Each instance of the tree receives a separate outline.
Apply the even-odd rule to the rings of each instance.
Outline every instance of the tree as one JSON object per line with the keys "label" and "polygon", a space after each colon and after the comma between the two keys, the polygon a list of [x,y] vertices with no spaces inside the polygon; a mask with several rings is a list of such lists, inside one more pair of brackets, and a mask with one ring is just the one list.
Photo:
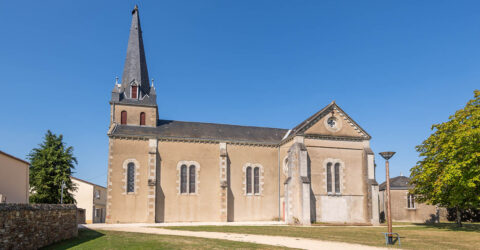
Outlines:
{"label": "tree", "polygon": [[411,170],[411,184],[414,186],[410,192],[416,195],[419,202],[457,209],[457,225],[461,226],[461,211],[467,209],[474,208],[478,208],[480,204],[480,90],[474,91],[474,99],[470,100],[463,109],[458,110],[455,114],[449,117],[449,121],[439,124],[432,125],[433,134],[420,145],[415,148],[422,158]]}
{"label": "tree", "polygon": [[28,156],[31,163],[30,170],[30,185],[31,189],[30,202],[35,203],[40,203],[59,204],[61,199],[61,188],[62,182],[66,183],[63,192],[63,203],[77,203],[70,192],[77,190],[70,178],[74,167],[74,163],[77,164],[77,160],[73,155],[73,147],[68,147],[64,144],[62,135],[57,136],[48,130],[44,138],[44,142],[39,144],[39,148],[34,148]]}

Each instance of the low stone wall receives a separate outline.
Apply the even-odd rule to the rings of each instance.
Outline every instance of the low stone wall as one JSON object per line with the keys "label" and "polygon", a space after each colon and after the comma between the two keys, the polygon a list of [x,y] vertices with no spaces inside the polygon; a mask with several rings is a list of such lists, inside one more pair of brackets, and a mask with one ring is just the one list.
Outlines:
{"label": "low stone wall", "polygon": [[75,205],[45,204],[0,204],[0,249],[35,249],[66,239],[78,236],[77,221],[77,209]]}

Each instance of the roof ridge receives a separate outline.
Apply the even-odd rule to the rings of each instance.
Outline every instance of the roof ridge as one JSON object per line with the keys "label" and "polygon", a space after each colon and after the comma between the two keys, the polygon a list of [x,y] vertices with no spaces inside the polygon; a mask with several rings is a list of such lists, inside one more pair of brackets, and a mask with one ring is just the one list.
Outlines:
{"label": "roof ridge", "polygon": [[267,127],[257,126],[242,125],[232,124],[220,123],[206,122],[202,122],[188,121],[172,120],[158,119],[158,121],[165,121],[176,122],[191,123],[206,124],[217,125],[232,126],[241,127],[256,128],[273,129],[282,130],[286,130],[288,131],[290,129],[280,128]]}

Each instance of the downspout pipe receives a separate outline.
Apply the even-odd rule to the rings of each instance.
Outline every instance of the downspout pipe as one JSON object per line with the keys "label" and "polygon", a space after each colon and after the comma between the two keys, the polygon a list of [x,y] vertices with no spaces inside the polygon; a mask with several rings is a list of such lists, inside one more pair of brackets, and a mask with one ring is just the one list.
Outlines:
{"label": "downspout pipe", "polygon": [[281,146],[279,144],[278,149],[278,182],[278,221],[281,221],[281,205],[280,190],[281,186],[280,181],[281,170],[280,165],[280,148]]}

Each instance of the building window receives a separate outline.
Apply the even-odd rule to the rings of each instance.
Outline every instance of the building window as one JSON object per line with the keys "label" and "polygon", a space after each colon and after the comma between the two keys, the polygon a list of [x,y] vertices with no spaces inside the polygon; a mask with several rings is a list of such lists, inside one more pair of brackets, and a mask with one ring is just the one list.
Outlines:
{"label": "building window", "polygon": [[335,173],[335,193],[339,194],[340,192],[340,165],[339,163],[335,163],[334,167]]}
{"label": "building window", "polygon": [[244,191],[246,195],[260,195],[262,191],[263,181],[263,167],[259,164],[253,164],[247,163],[244,167],[243,169],[244,173]]}
{"label": "building window", "polygon": [[146,113],[142,112],[140,114],[140,125],[145,125],[145,114]]}
{"label": "building window", "polygon": [[255,194],[259,194],[259,167],[255,167],[254,170],[254,192]]}
{"label": "building window", "polygon": [[121,124],[127,124],[127,113],[126,111],[122,111],[121,114]]}
{"label": "building window", "polygon": [[182,161],[177,164],[178,177],[177,182],[179,186],[178,192],[181,194],[198,194],[198,182],[199,184],[198,177],[199,169],[200,167],[198,163],[194,161]]}
{"label": "building window", "polygon": [[137,99],[138,93],[138,86],[131,86],[131,98],[136,99]]}
{"label": "building window", "polygon": [[135,190],[135,182],[134,184],[135,178],[135,164],[131,162],[127,164],[127,193],[134,192]]}
{"label": "building window", "polygon": [[247,194],[251,194],[252,192],[252,183],[251,178],[252,180],[251,176],[252,174],[252,169],[251,167],[247,167],[246,172],[246,192]]}
{"label": "building window", "polygon": [[328,195],[340,195],[341,193],[341,189],[343,188],[342,183],[342,178],[343,170],[344,166],[342,161],[337,159],[329,159],[331,158],[324,160],[325,171],[325,175],[326,191]]}
{"label": "building window", "polygon": [[95,197],[96,199],[100,199],[100,191],[99,190],[95,190]]}
{"label": "building window", "polygon": [[183,193],[187,193],[187,167],[186,165],[182,165],[181,168],[181,188],[180,192]]}
{"label": "building window", "polygon": [[195,167],[194,165],[190,165],[189,170],[189,193],[195,193],[196,180],[196,176]]}
{"label": "building window", "polygon": [[413,194],[407,194],[407,208],[412,209],[416,208],[415,205],[415,198]]}
{"label": "building window", "polygon": [[331,169],[332,167],[332,163],[330,162],[328,163],[327,164],[327,170],[326,168],[327,176],[327,193],[332,193],[332,173]]}

